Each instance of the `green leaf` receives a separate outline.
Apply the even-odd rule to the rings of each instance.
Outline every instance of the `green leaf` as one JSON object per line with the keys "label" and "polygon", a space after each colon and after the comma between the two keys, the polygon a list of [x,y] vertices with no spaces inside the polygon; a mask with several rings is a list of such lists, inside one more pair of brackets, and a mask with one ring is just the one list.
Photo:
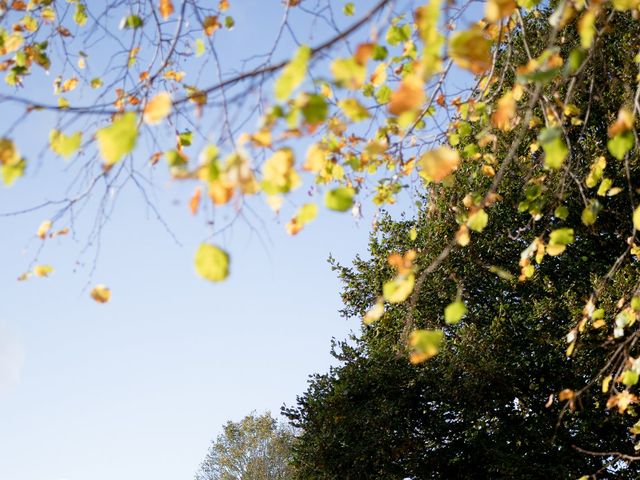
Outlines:
{"label": "green leaf", "polygon": [[561,129],[557,128],[550,128],[542,130],[539,139],[545,154],[545,167],[552,169],[558,169],[561,167],[569,152],[563,139]]}
{"label": "green leaf", "polygon": [[383,286],[383,296],[385,300],[391,303],[400,303],[406,300],[413,291],[415,280],[414,274],[410,274],[405,276],[400,276],[392,280],[385,282]]}
{"label": "green leaf", "polygon": [[357,100],[353,98],[347,98],[349,99],[342,100],[338,102],[338,105],[341,109],[347,118],[354,122],[358,122],[366,119],[370,117],[369,111]]}
{"label": "green leaf", "polygon": [[131,152],[135,148],[138,133],[137,130],[137,119],[135,113],[129,112],[116,118],[110,126],[101,129],[96,132],[96,137],[101,155],[104,160],[107,167],[109,167],[120,161],[123,157]]}
{"label": "green leaf", "polygon": [[354,2],[349,2],[345,4],[343,8],[343,13],[347,16],[353,16],[355,12],[355,5],[352,3]]}
{"label": "green leaf", "polygon": [[635,141],[634,137],[633,132],[629,131],[628,132],[622,133],[615,136],[608,141],[607,146],[610,153],[618,160],[622,160],[629,151],[633,148]]}
{"label": "green leaf", "polygon": [[550,243],[555,244],[562,245],[566,245],[574,242],[574,230],[571,228],[562,228],[552,231],[550,234]]}
{"label": "green leaf", "polygon": [[74,22],[79,26],[83,26],[87,23],[88,16],[86,12],[86,5],[81,3],[77,3],[75,9],[73,17]]}
{"label": "green leaf", "polygon": [[26,162],[22,159],[16,163],[8,164],[1,164],[1,172],[3,183],[7,186],[11,186],[18,178],[23,176],[26,166]]}
{"label": "green leaf", "polygon": [[566,206],[562,205],[556,208],[554,212],[554,216],[562,220],[566,220],[568,218],[569,214],[569,210]]}
{"label": "green leaf", "polygon": [[49,136],[51,149],[58,155],[65,158],[69,158],[71,156],[80,148],[82,137],[82,132],[76,132],[71,135],[66,135],[55,129],[51,131]]}
{"label": "green leaf", "polygon": [[471,215],[469,217],[467,221],[467,226],[472,230],[478,232],[482,232],[488,223],[488,214],[483,210],[485,209],[480,209],[475,212]]}
{"label": "green leaf", "polygon": [[292,93],[303,81],[307,72],[308,63],[311,56],[311,48],[303,44],[297,51],[289,63],[285,66],[281,75],[275,82],[275,96],[278,101],[283,101],[289,98]]}
{"label": "green leaf", "polygon": [[178,140],[181,146],[186,147],[191,146],[193,138],[193,132],[187,130],[178,134]]}
{"label": "green leaf", "polygon": [[353,205],[355,192],[353,188],[347,187],[340,187],[326,192],[324,201],[326,207],[332,210],[343,212],[349,210]]}
{"label": "green leaf", "polygon": [[596,221],[599,213],[602,208],[601,203],[597,200],[590,200],[589,204],[585,208],[582,213],[581,219],[583,224],[587,226],[593,225]]}
{"label": "green leaf", "polygon": [[200,276],[210,281],[217,282],[226,279],[229,273],[229,255],[221,249],[211,244],[201,244],[196,252],[194,260],[196,271]]}
{"label": "green leaf", "polygon": [[444,312],[445,314],[445,322],[450,325],[459,323],[463,316],[467,313],[467,309],[465,305],[461,300],[456,300],[458,301],[453,302],[446,307]]}
{"label": "green leaf", "polygon": [[121,28],[130,29],[135,29],[143,27],[143,20],[140,16],[136,15],[130,15],[122,19]]}
{"label": "green leaf", "polygon": [[231,29],[235,26],[235,21],[233,17],[231,16],[227,16],[224,21],[225,27],[230,30]]}
{"label": "green leaf", "polygon": [[630,387],[637,384],[639,379],[639,375],[638,372],[631,370],[627,370],[623,372],[622,377],[622,383],[626,385],[628,387]]}
{"label": "green leaf", "polygon": [[308,98],[301,110],[304,118],[307,123],[314,125],[321,123],[326,120],[329,108],[325,99],[322,95],[314,94],[308,96]]}

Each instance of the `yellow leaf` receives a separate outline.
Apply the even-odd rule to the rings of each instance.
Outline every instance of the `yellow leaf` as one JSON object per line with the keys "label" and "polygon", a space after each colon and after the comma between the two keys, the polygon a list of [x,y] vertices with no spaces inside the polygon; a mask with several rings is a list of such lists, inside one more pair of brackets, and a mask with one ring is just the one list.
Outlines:
{"label": "yellow leaf", "polygon": [[100,284],[94,287],[90,293],[91,297],[98,303],[106,303],[110,300],[111,296],[111,292],[109,288],[104,285]]}
{"label": "yellow leaf", "polygon": [[286,230],[289,235],[295,235],[301,231],[304,226],[316,218],[318,211],[317,205],[313,203],[309,203],[302,206],[291,219],[286,226]]}
{"label": "yellow leaf", "polygon": [[578,22],[578,30],[582,47],[586,49],[590,48],[591,46],[596,32],[595,27],[595,15],[593,11],[587,10],[581,17]]}
{"label": "yellow leaf", "polygon": [[460,158],[458,152],[445,146],[441,146],[422,155],[418,163],[422,169],[421,174],[425,179],[436,182],[440,182],[458,168],[460,162]]}
{"label": "yellow leaf", "polygon": [[277,151],[266,161],[263,167],[263,180],[261,185],[263,190],[268,194],[286,193],[296,188],[300,185],[300,178],[294,167],[295,161],[293,151],[288,148],[284,148]]}
{"label": "yellow leaf", "polygon": [[78,82],[78,78],[76,77],[72,77],[63,82],[61,88],[62,92],[68,92],[74,90],[77,86]]}
{"label": "yellow leaf", "polygon": [[415,277],[413,273],[406,275],[401,275],[392,280],[385,282],[383,286],[383,295],[385,300],[391,303],[400,303],[406,300],[413,291],[415,281]]}
{"label": "yellow leaf", "polygon": [[415,364],[423,362],[436,355],[441,349],[444,338],[444,333],[440,330],[416,330],[410,333],[409,344],[412,350],[410,357],[411,363]]}
{"label": "yellow leaf", "polygon": [[435,73],[439,72],[442,67],[442,62],[441,53],[444,42],[444,37],[440,31],[439,24],[439,20],[442,0],[432,0],[426,5],[418,8],[415,15],[416,23],[424,48],[421,58],[420,70],[422,75],[425,80]]}
{"label": "yellow leaf", "polygon": [[49,231],[52,227],[52,221],[50,220],[44,220],[40,225],[37,231],[37,236],[41,239],[45,239]]}
{"label": "yellow leaf", "polygon": [[172,102],[171,95],[167,92],[161,92],[156,95],[150,100],[147,103],[143,112],[143,118],[144,122],[150,125],[154,125],[159,123],[171,113],[172,107]]}
{"label": "yellow leaf", "polygon": [[382,298],[379,298],[375,304],[368,310],[363,319],[364,322],[367,326],[377,321],[381,318],[384,313],[384,304]]}
{"label": "yellow leaf", "polygon": [[390,113],[394,115],[400,115],[406,112],[414,111],[420,109],[424,103],[426,98],[422,80],[418,75],[410,74],[405,77],[401,82],[399,88],[391,95],[391,99],[388,108]]}
{"label": "yellow leaf", "polygon": [[510,15],[515,11],[516,7],[516,2],[513,0],[488,0],[486,5],[485,14],[486,19],[491,22],[495,22],[505,17]]}
{"label": "yellow leaf", "polygon": [[12,140],[5,138],[0,138],[0,165],[15,165],[19,163],[21,159],[19,153]]}
{"label": "yellow leaf", "polygon": [[276,99],[280,101],[286,100],[292,93],[303,81],[307,72],[308,63],[311,56],[311,48],[305,45],[301,45],[298,49],[289,63],[284,68],[281,75],[276,81],[274,86]]}
{"label": "yellow leaf", "polygon": [[67,158],[71,156],[80,148],[82,137],[82,132],[76,132],[71,135],[66,135],[55,129],[50,132],[49,140],[50,138],[50,145],[53,152],[62,157]]}
{"label": "yellow leaf", "polygon": [[229,273],[229,257],[227,253],[221,249],[213,245],[207,244],[201,244],[198,249],[195,255],[194,261],[196,272],[202,277],[210,281],[217,282],[226,279]]}
{"label": "yellow leaf", "polygon": [[51,273],[53,273],[54,269],[49,265],[37,265],[33,268],[33,272],[35,276],[40,277],[46,277]]}
{"label": "yellow leaf", "polygon": [[480,74],[490,69],[492,64],[491,49],[491,42],[487,37],[483,29],[476,25],[471,28],[471,29],[454,34],[449,41],[449,54],[452,60],[459,66],[470,71],[475,74]]}
{"label": "yellow leaf", "polygon": [[317,144],[312,144],[307,150],[305,163],[303,165],[303,170],[310,171],[316,173],[320,172],[325,166],[327,161],[327,153],[322,147]]}
{"label": "yellow leaf", "polygon": [[100,152],[107,168],[111,167],[134,149],[137,138],[137,121],[135,113],[129,112],[116,118],[110,126],[101,129],[96,132],[96,136]]}
{"label": "yellow leaf", "polygon": [[493,113],[491,117],[492,122],[495,127],[503,131],[510,131],[513,127],[513,120],[516,114],[516,102],[511,91],[509,91],[498,100],[497,108]]}

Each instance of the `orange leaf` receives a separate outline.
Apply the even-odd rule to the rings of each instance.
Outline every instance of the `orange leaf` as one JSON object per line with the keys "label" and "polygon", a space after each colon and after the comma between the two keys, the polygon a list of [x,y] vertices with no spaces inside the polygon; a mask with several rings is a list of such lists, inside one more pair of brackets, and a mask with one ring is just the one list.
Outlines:
{"label": "orange leaf", "polygon": [[203,26],[206,36],[212,36],[214,33],[221,25],[218,21],[218,16],[206,16],[203,21]]}
{"label": "orange leaf", "polygon": [[146,105],[143,112],[143,118],[144,122],[150,125],[154,125],[159,123],[170,114],[172,107],[171,95],[167,92],[161,92],[152,98]]}
{"label": "orange leaf", "polygon": [[195,189],[193,194],[190,200],[189,205],[190,210],[193,215],[196,215],[198,211],[201,199],[202,190],[200,186],[197,186]]}
{"label": "orange leaf", "polygon": [[52,226],[52,221],[50,220],[46,220],[41,223],[41,224],[38,229],[37,234],[38,237],[43,240],[46,238],[47,234],[51,228]]}
{"label": "orange leaf", "polygon": [[104,285],[96,285],[92,290],[90,294],[95,301],[99,303],[106,303],[110,300],[111,292],[109,288]]}
{"label": "orange leaf", "polygon": [[174,12],[174,6],[171,0],[160,0],[159,11],[164,20],[167,20]]}
{"label": "orange leaf", "polygon": [[425,100],[425,95],[422,80],[416,75],[407,75],[402,81],[398,89],[392,94],[390,103],[389,104],[389,111],[394,115],[400,115],[403,113],[415,110],[421,107]]}

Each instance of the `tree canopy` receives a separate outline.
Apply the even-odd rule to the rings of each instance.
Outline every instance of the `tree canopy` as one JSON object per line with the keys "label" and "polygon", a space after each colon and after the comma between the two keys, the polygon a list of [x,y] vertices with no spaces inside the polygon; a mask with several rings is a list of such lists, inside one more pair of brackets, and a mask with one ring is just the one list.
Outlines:
{"label": "tree canopy", "polygon": [[237,480],[241,479],[262,480],[289,480],[292,476],[292,470],[290,466],[291,444],[293,440],[293,431],[288,427],[279,423],[268,412],[261,415],[251,414],[244,418],[239,422],[228,422],[223,426],[223,431],[212,444],[203,462],[195,476],[195,480]]}
{"label": "tree canopy", "polygon": [[[12,205],[5,214],[42,213],[42,223],[34,234],[42,241],[33,263],[20,279],[51,276],[54,266],[36,261],[50,239],[74,232],[78,213],[96,215],[88,241],[95,240],[110,214],[111,201],[123,184],[133,183],[143,192],[151,174],[162,169],[173,181],[190,185],[189,209],[205,223],[204,241],[194,249],[195,271],[207,281],[222,282],[233,268],[228,248],[213,237],[234,224],[218,222],[217,212],[231,210],[237,218],[260,201],[287,218],[286,232],[296,236],[324,209],[356,215],[368,204],[377,209],[403,201],[416,206],[417,220],[407,224],[378,220],[371,249],[372,260],[341,271],[347,283],[345,312],[364,318],[363,337],[342,369],[315,380],[304,402],[329,395],[343,373],[347,383],[393,390],[399,384],[384,381],[362,365],[390,364],[400,384],[417,376],[423,388],[397,391],[401,405],[417,405],[394,439],[346,451],[375,474],[392,476],[433,460],[439,469],[469,468],[480,457],[487,476],[507,476],[536,465],[551,475],[592,474],[591,470],[634,474],[621,463],[635,461],[634,436],[640,429],[635,420],[640,363],[637,350],[640,291],[636,237],[640,222],[636,117],[640,109],[638,0],[584,1],[488,0],[480,12],[472,2],[414,1],[344,2],[289,0],[282,5],[283,17],[272,49],[231,72],[221,66],[218,41],[235,26],[232,1],[86,2],[79,0],[0,0],[0,67],[5,79],[0,98],[11,119],[0,131],[0,160],[3,183],[9,187],[37,175],[39,161],[54,155],[69,175],[59,197],[25,208]],[[32,121],[46,114],[52,128],[38,140],[46,151],[37,159],[25,158],[15,137]],[[290,17],[299,14],[324,27],[322,40],[301,41],[295,31],[285,59],[276,58],[284,32],[293,32]],[[304,407],[291,415],[314,443],[313,425],[324,413]],[[358,426],[376,431],[398,404],[375,405],[386,413]],[[54,100],[45,97],[39,86],[45,71],[53,78]],[[430,442],[422,455],[412,458],[407,438]],[[110,300],[110,287],[96,284],[91,297],[104,304]],[[330,468],[312,455],[308,468]],[[382,456],[361,456],[379,447]],[[398,462],[371,465],[385,457]],[[303,442],[298,461],[307,461]],[[412,438],[415,425],[426,430]],[[542,467],[553,457],[554,469]]]}

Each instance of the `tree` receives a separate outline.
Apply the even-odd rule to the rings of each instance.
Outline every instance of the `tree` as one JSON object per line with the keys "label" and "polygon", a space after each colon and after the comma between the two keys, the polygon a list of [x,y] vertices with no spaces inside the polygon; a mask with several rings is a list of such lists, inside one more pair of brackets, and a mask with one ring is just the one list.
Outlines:
{"label": "tree", "polygon": [[[134,185],[161,219],[146,191],[147,179],[164,165],[164,175],[190,186],[189,207],[205,223],[205,240],[195,249],[195,271],[212,282],[225,280],[231,267],[227,247],[210,239],[233,224],[256,198],[290,218],[286,231],[295,236],[317,216],[320,208],[359,215],[362,205],[391,205],[404,195],[417,209],[428,230],[419,225],[411,235],[426,235],[418,249],[395,237],[396,251],[387,250],[386,275],[373,286],[361,285],[370,295],[357,301],[368,324],[380,322],[373,330],[414,363],[450,361],[452,380],[469,382],[481,406],[495,400],[496,421],[505,423],[518,409],[498,394],[523,389],[528,370],[546,373],[536,385],[559,406],[560,422],[575,422],[565,430],[571,439],[576,427],[592,431],[587,463],[637,461],[632,444],[620,451],[617,434],[609,445],[606,427],[640,429],[633,421],[640,371],[637,349],[640,294],[637,235],[639,229],[637,119],[640,107],[637,70],[638,0],[585,1],[488,0],[480,14],[472,2],[414,1],[345,2],[339,12],[332,1],[286,0],[274,45],[262,56],[251,56],[240,71],[222,68],[219,40],[235,26],[231,1],[98,2],[39,0],[0,0],[0,70],[6,73],[1,99],[13,121],[0,132],[0,165],[3,183],[28,182],[40,161],[23,157],[17,136],[34,117],[50,122],[51,128],[41,142],[48,155],[70,159],[58,196],[25,208],[17,206],[5,214],[41,213],[34,264],[20,279],[50,276],[54,267],[36,262],[50,239],[76,229],[79,213],[93,212],[88,244],[97,239],[124,184]],[[473,383],[476,365],[484,365],[506,385],[502,391]],[[36,77],[51,72],[56,100],[44,100]],[[110,290],[101,284],[91,292],[95,301],[108,302]],[[233,213],[229,225],[217,222],[224,205]],[[581,411],[599,412],[599,420],[580,422]],[[542,395],[532,397],[531,410],[547,402]],[[493,329],[505,339],[492,347]],[[531,358],[517,356],[510,348],[530,352]],[[531,352],[548,355],[539,366]],[[286,53],[277,47],[290,32]],[[306,180],[309,195],[295,193]],[[516,330],[507,329],[512,319],[519,319]],[[21,144],[37,143],[31,134]],[[292,17],[303,23],[297,33]],[[122,31],[114,35],[116,18]]]}
{"label": "tree", "polygon": [[251,414],[244,418],[239,422],[227,422],[223,428],[223,432],[212,444],[207,455],[195,477],[198,480],[289,480],[292,476],[292,470],[289,464],[290,460],[290,450],[293,439],[293,433],[291,429],[275,420],[268,412],[261,415]]}
{"label": "tree", "polygon": [[[639,471],[633,448],[638,427],[619,413],[634,413],[636,374],[636,334],[625,330],[635,323],[638,306],[638,261],[628,252],[636,247],[629,235],[631,204],[612,187],[620,184],[634,192],[638,158],[621,155],[617,161],[604,160],[603,147],[616,157],[616,135],[625,114],[612,105],[624,104],[626,71],[636,75],[637,65],[621,57],[630,39],[639,37],[638,22],[611,12],[608,34],[599,39],[598,51],[583,72],[592,81],[606,76],[612,87],[600,96],[587,92],[563,104],[565,114],[590,111],[588,126],[582,120],[556,137],[533,136],[531,130],[521,130],[522,141],[513,141],[515,127],[501,128],[491,154],[482,154],[481,140],[488,133],[462,117],[449,139],[469,154],[452,179],[427,191],[415,220],[396,221],[382,217],[372,235],[369,260],[356,259],[353,268],[335,266],[344,282],[345,316],[364,318],[363,330],[353,345],[343,343],[333,352],[343,365],[311,379],[308,391],[285,413],[302,432],[293,452],[299,478],[575,478],[586,475],[636,479]],[[511,45],[497,54],[496,65],[542,55],[545,45],[536,42],[550,30],[544,10],[522,20],[522,30],[513,36]],[[565,85],[560,82],[539,86],[542,98],[563,98]],[[492,162],[511,157],[515,163],[503,173],[498,190],[492,190],[497,174]],[[521,121],[532,128],[532,119],[556,107],[544,100]],[[512,72],[506,72],[500,94],[508,99],[518,87]],[[580,40],[579,32],[566,32],[560,52],[573,52]],[[572,164],[557,174],[548,164],[556,154]],[[442,248],[442,236],[457,229],[455,242],[465,248]],[[476,206],[491,204],[489,218]],[[434,164],[447,163],[444,153],[439,152]],[[463,211],[476,211],[462,224]],[[470,242],[469,231],[483,232]],[[574,146],[570,160],[564,143]],[[497,199],[478,194],[489,190]],[[538,33],[525,39],[522,31]],[[412,366],[406,359],[407,340]]]}

